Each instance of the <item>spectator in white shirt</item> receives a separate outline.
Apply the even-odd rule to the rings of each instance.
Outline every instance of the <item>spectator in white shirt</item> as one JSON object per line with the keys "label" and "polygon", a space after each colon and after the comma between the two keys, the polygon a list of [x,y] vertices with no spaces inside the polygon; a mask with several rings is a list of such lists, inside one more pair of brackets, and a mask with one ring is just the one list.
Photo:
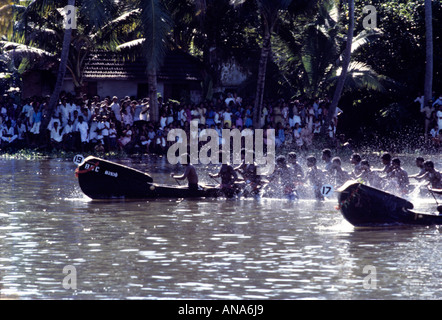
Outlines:
{"label": "spectator in white shirt", "polygon": [[53,127],[50,131],[50,134],[51,146],[56,149],[60,149],[61,148],[62,140],[63,140],[62,129],[63,128],[59,127],[59,122],[54,122]]}

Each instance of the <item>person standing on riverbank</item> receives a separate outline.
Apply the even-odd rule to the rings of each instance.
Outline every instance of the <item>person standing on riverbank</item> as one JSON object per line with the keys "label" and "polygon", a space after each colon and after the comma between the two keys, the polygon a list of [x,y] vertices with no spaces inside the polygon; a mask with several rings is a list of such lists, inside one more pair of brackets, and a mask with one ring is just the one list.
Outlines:
{"label": "person standing on riverbank", "polygon": [[116,129],[118,134],[121,134],[122,128],[122,123],[121,108],[119,103],[118,102],[118,97],[114,96],[112,100],[112,104],[110,106],[111,111],[114,113],[115,119],[115,123]]}
{"label": "person standing on riverbank", "polygon": [[439,105],[439,109],[436,113],[438,129],[440,133],[440,130],[442,130],[442,105]]}
{"label": "person standing on riverbank", "polygon": [[57,121],[53,123],[53,126],[51,130],[50,131],[50,144],[52,148],[57,150],[61,149],[63,137],[62,130],[63,130],[58,121]]}
{"label": "person standing on riverbank", "polygon": [[89,141],[89,127],[87,123],[84,120],[83,116],[80,115],[78,118],[78,122],[76,130],[79,132],[80,136],[81,147],[81,151],[83,152],[87,149],[87,145]]}
{"label": "person standing on riverbank", "polygon": [[2,139],[2,145],[6,147],[13,145],[13,144],[18,137],[18,136],[15,132],[14,128],[11,124],[11,120],[8,119],[5,123],[5,125],[2,130],[1,141]]}
{"label": "person standing on riverbank", "polygon": [[31,145],[33,145],[38,142],[38,138],[40,134],[40,129],[42,118],[42,113],[39,104],[39,102],[35,101],[32,105],[34,111],[32,114],[32,126],[30,130],[31,136]]}
{"label": "person standing on riverbank", "polygon": [[421,113],[422,113],[424,117],[424,121],[425,139],[429,138],[428,137],[429,130],[433,117],[433,115],[434,109],[431,102],[430,100],[425,107],[421,108]]}

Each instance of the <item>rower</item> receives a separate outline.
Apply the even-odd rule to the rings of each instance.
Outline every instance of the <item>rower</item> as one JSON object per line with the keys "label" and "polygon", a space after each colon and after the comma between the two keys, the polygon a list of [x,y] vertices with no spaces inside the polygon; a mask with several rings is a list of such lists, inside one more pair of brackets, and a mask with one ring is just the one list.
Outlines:
{"label": "rower", "polygon": [[327,148],[322,150],[322,160],[324,161],[325,165],[324,169],[326,172],[330,172],[332,168],[332,155],[331,150]]}
{"label": "rower", "polygon": [[343,169],[341,165],[341,161],[340,157],[334,157],[331,162],[332,164],[329,169],[328,171],[329,177],[333,179],[335,186],[335,187],[339,187],[343,185],[346,182],[351,179],[351,175]]}
{"label": "rower", "polygon": [[[231,195],[235,188],[235,182],[238,178],[237,174],[232,166],[226,163],[222,163],[220,170],[217,174],[210,174],[209,172],[209,176],[213,178],[221,177],[221,182],[220,186],[222,191],[227,194]],[[220,159],[222,162],[222,157],[223,151],[219,151]]]}
{"label": "rower", "polygon": [[362,160],[361,163],[362,172],[361,175],[357,176],[356,179],[360,179],[364,182],[363,183],[367,184],[372,187],[380,189],[382,189],[382,179],[383,178],[379,177],[378,172],[370,169],[370,165],[368,161],[366,160]]}
{"label": "rower", "polygon": [[425,161],[423,157],[418,157],[415,159],[415,163],[416,165],[419,169],[420,170],[419,173],[412,175],[409,176],[409,178],[414,178],[422,175],[425,174],[426,170],[425,171],[424,163]]}
{"label": "rower", "polygon": [[309,156],[307,159],[307,165],[309,168],[307,172],[306,177],[310,182],[313,187],[314,192],[316,199],[320,200],[324,200],[324,198],[322,194],[321,193],[321,188],[323,184],[324,176],[324,172],[321,170],[317,168],[316,164],[317,160],[314,156]]}
{"label": "rower", "polygon": [[385,153],[381,156],[381,160],[384,166],[385,167],[381,170],[380,170],[381,172],[386,174],[390,173],[393,168],[392,167],[391,156],[389,153]]}
{"label": "rower", "polygon": [[351,165],[352,163],[354,165],[354,169],[352,173],[352,176],[355,177],[359,176],[362,173],[361,164],[362,159],[359,153],[353,153],[350,159]]}
{"label": "rower", "polygon": [[292,152],[289,152],[288,155],[288,162],[289,166],[292,170],[292,176],[294,179],[296,184],[297,183],[298,183],[304,179],[304,173],[302,168],[300,164],[298,163],[297,162],[297,157],[296,153]]}
{"label": "rower", "polygon": [[433,189],[442,189],[442,174],[436,170],[435,171],[434,164],[432,161],[425,161],[424,163],[425,173],[419,176],[413,178],[419,181],[424,179],[427,180]]}
{"label": "rower", "polygon": [[275,183],[276,186],[281,188],[282,193],[284,197],[290,200],[296,200],[298,197],[296,191],[296,186],[293,180],[291,169],[287,165],[286,157],[281,155],[276,158],[276,166],[275,170],[269,178],[269,183]]}
{"label": "rower", "polygon": [[391,163],[391,169],[386,178],[389,179],[393,179],[397,184],[402,195],[403,194],[407,194],[408,192],[409,181],[408,174],[406,171],[401,168],[401,164],[400,159],[396,158],[394,158]]}
{"label": "rower", "polygon": [[[257,174],[257,168],[256,164],[254,162],[250,163],[244,163],[242,166],[242,170],[240,171],[245,181],[246,185],[250,185],[252,194],[256,195],[259,193],[259,189],[262,187],[262,183],[261,176]],[[250,151],[252,155],[252,160],[254,156],[254,155],[253,151]]]}
{"label": "rower", "polygon": [[234,168],[234,170],[240,173],[243,177],[245,179],[244,175],[246,174],[247,165],[246,160],[246,151],[243,147],[243,149],[241,149],[241,164]]}
{"label": "rower", "polygon": [[183,174],[178,176],[173,173],[171,173],[171,177],[177,180],[183,180],[187,179],[188,181],[188,186],[189,190],[195,191],[198,190],[198,176],[195,168],[190,162],[190,156],[188,153],[186,156],[186,160],[187,160],[184,164],[185,166],[185,170]]}

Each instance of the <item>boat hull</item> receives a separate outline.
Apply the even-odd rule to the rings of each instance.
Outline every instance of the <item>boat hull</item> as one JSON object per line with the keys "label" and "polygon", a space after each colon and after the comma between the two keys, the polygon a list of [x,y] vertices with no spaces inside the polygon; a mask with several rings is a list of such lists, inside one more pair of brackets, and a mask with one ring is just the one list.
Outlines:
{"label": "boat hull", "polygon": [[103,159],[94,157],[87,157],[76,171],[80,187],[84,194],[93,199],[146,199],[169,198],[189,198],[212,197],[220,196],[219,188],[209,187],[202,187],[198,190],[191,190],[184,186],[166,186],[153,183],[152,177],[145,173],[135,169]]}
{"label": "boat hull", "polygon": [[346,220],[356,227],[374,227],[404,225],[423,225],[425,226],[442,224],[442,216],[422,213],[413,211],[413,204],[405,199],[393,195],[378,189],[373,188],[357,182],[348,182],[338,190],[339,208]]}

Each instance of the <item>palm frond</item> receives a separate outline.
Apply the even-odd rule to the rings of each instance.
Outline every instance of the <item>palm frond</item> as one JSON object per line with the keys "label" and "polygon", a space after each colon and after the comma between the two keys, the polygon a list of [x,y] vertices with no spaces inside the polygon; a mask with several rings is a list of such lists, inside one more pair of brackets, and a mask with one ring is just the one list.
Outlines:
{"label": "palm frond", "polygon": [[141,38],[139,39],[133,40],[122,44],[118,46],[117,45],[117,50],[124,51],[131,50],[142,49],[142,47],[144,44],[146,40],[145,38]]}
{"label": "palm frond", "polygon": [[[364,89],[382,92],[384,92],[385,88],[382,82],[385,81],[389,81],[386,77],[378,75],[370,66],[365,63],[355,61],[350,63],[348,70],[347,76],[345,82],[345,89],[349,90],[358,89]],[[329,83],[334,83],[339,77],[342,71],[342,68],[338,68],[334,77],[328,79]]]}
{"label": "palm frond", "polygon": [[0,15],[7,14],[5,13],[13,12],[17,14],[23,13],[26,9],[26,6],[14,4],[7,4],[0,7]]}
{"label": "palm frond", "polygon": [[81,5],[79,9],[80,10],[80,14],[86,17],[87,24],[89,29],[94,30],[98,30],[107,24],[111,19],[112,15],[116,10],[116,6],[115,1],[109,0],[83,0]]}
{"label": "palm frond", "polygon": [[135,21],[133,20],[139,18],[141,11],[140,9],[134,9],[129,11],[125,12],[116,18],[107,23],[104,27],[105,28],[110,27],[114,28],[126,24],[131,21]]}
{"label": "palm frond", "polygon": [[29,59],[29,60],[38,59],[53,58],[55,55],[47,51],[31,46],[19,43],[7,41],[0,41],[0,47],[2,48],[3,54],[11,59],[20,59],[25,57]]}
{"label": "palm frond", "polygon": [[352,47],[352,54],[360,49],[365,45],[369,43],[374,40],[378,39],[382,35],[382,31],[379,29],[372,29],[368,30],[364,30],[362,31],[353,38]]}
{"label": "palm frond", "polygon": [[139,57],[144,53],[144,45],[146,40],[144,38],[140,38],[135,40],[129,41],[119,45],[116,48],[116,50],[121,52],[122,53],[124,58],[130,60],[134,60]]}
{"label": "palm frond", "polygon": [[38,28],[34,28],[30,29],[33,30],[27,35],[26,39],[27,41],[41,44],[42,47],[48,47],[52,46],[53,47],[57,42],[61,40],[63,35],[56,30],[48,28],[42,27]]}
{"label": "palm frond", "polygon": [[42,14],[52,11],[52,7],[57,4],[57,1],[53,0],[32,0],[26,7],[26,8],[22,14],[22,17],[25,18]]}
{"label": "palm frond", "polygon": [[141,22],[144,27],[144,34],[145,42],[144,42],[146,58],[147,59],[148,69],[157,69],[162,65],[165,55],[167,46],[166,43],[166,39],[171,29],[172,22],[168,13],[163,6],[160,0],[141,0]]}
{"label": "palm frond", "polygon": [[330,68],[338,55],[337,48],[334,37],[330,36],[325,29],[311,25],[306,31],[306,41],[301,51],[301,60],[308,79],[311,90],[315,91],[319,88],[322,78],[328,73]]}
{"label": "palm frond", "polygon": [[339,21],[339,9],[337,4],[335,0],[324,0],[326,1],[322,1],[319,5],[318,12],[318,16],[316,24],[323,25],[327,28],[333,28],[336,26]]}
{"label": "palm frond", "polygon": [[139,18],[141,13],[141,9],[131,9],[133,10],[126,11],[114,19],[105,24],[104,26],[90,36],[93,41],[96,39],[110,39],[114,37],[115,30],[123,27],[127,28],[128,25],[132,24],[136,26],[138,25]]}

